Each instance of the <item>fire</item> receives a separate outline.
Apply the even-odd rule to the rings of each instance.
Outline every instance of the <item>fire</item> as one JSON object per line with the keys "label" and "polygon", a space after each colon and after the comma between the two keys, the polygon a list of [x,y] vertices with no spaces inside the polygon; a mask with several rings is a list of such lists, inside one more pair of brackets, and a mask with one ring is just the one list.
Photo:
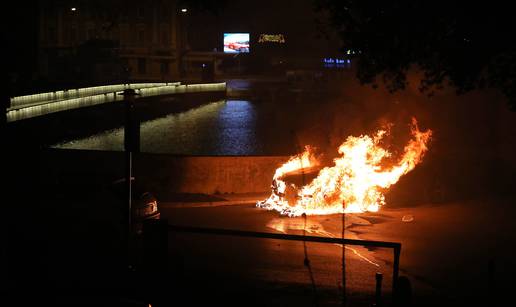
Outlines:
{"label": "fire", "polygon": [[380,142],[387,133],[387,130],[379,130],[373,136],[363,135],[358,137],[350,136],[338,149],[340,156],[334,160],[334,166],[323,168],[309,184],[299,187],[294,184],[290,184],[283,180],[286,175],[296,172],[304,172],[320,164],[311,147],[307,146],[304,152],[291,158],[276,171],[273,178],[272,193],[268,199],[258,202],[256,206],[271,210],[276,210],[288,216],[313,215],[344,213],[376,212],[385,202],[383,191],[398,181],[400,177],[413,169],[420,162],[428,149],[427,145],[432,134],[431,129],[421,133],[416,121],[413,117],[411,127],[412,138],[405,147],[403,153],[397,162],[387,168],[380,165],[393,154],[380,146]]}
{"label": "fire", "polygon": [[290,158],[287,162],[277,169],[276,170],[273,179],[276,180],[280,178],[284,175],[295,171],[312,167],[318,166],[319,162],[315,156],[313,148],[309,146],[305,146],[305,149],[303,153]]}

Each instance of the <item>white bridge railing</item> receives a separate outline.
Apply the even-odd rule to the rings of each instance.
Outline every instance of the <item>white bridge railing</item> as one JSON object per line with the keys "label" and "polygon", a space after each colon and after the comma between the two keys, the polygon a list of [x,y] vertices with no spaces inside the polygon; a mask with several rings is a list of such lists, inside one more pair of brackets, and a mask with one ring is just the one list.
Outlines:
{"label": "white bridge railing", "polygon": [[101,86],[64,90],[28,95],[13,97],[10,100],[10,104],[11,108],[21,107],[33,104],[53,102],[61,100],[65,100],[75,98],[79,98],[108,93],[116,92],[131,88],[133,89],[137,89],[180,84],[180,82],[173,83],[152,83],[122,84]]}
{"label": "white bridge railing", "polygon": [[135,90],[139,95],[137,98],[184,93],[207,92],[226,92],[226,83],[193,84],[189,85],[181,85],[179,81],[172,83],[148,83],[126,84],[112,85],[77,89],[36,94],[32,95],[20,96],[11,98],[11,107],[7,109],[7,121],[10,122],[44,115],[61,111],[91,106],[95,105],[123,100],[123,96],[119,95],[123,90],[131,88]]}

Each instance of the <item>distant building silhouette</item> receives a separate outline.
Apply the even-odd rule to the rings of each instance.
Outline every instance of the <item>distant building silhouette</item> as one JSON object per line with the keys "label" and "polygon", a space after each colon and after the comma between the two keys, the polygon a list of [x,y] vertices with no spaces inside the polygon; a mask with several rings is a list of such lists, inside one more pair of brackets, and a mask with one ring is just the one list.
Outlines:
{"label": "distant building silhouette", "polygon": [[181,24],[181,9],[175,0],[123,1],[119,0],[109,1],[75,1],[39,1],[39,73],[47,79],[55,82],[81,84],[102,83],[124,81],[165,81],[176,79],[179,75],[181,55],[186,47],[186,33]]}

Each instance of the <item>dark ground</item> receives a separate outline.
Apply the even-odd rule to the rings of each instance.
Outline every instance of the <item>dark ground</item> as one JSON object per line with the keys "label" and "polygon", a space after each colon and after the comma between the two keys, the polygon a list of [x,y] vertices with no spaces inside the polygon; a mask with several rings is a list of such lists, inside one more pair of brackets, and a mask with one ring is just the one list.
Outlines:
{"label": "dark ground", "polygon": [[[40,155],[26,147],[27,151],[9,151],[7,168],[8,179],[6,194],[2,270],[7,292],[4,297],[22,305],[38,302],[66,306],[141,306],[150,302],[155,306],[229,305],[314,306],[314,296],[322,306],[341,305],[340,248],[309,243],[308,250],[317,286],[317,296],[314,295],[307,268],[303,264],[304,252],[300,243],[167,233],[168,257],[152,248],[145,253],[135,253],[136,272],[127,270],[123,204],[105,188],[114,178],[101,171],[98,177],[92,178],[91,173],[79,168],[73,172],[57,174],[48,171],[53,168],[58,169],[59,160],[52,160],[48,153]],[[401,273],[412,281],[415,306],[451,305],[456,306],[493,305],[508,299],[514,273],[513,247],[515,242],[513,199],[482,199],[396,207],[395,202],[378,213],[359,216],[370,223],[350,225],[346,237],[398,242],[402,243]],[[172,201],[185,201],[186,195],[178,195],[178,200],[171,196],[161,207],[162,217],[172,224],[245,230],[302,234],[302,219],[284,218],[275,213],[255,208],[251,205],[204,208],[176,208]],[[347,249],[347,284],[350,306],[370,306],[374,300],[374,274],[378,269],[385,274],[385,300],[389,300],[389,291],[392,255],[389,251],[357,249],[361,255],[381,265],[380,270]],[[340,236],[340,216],[309,217],[307,225],[311,235]],[[189,195],[190,200],[214,200],[209,196]],[[414,220],[409,223],[400,221],[404,215],[412,215]],[[489,275],[490,260],[495,266]]]}

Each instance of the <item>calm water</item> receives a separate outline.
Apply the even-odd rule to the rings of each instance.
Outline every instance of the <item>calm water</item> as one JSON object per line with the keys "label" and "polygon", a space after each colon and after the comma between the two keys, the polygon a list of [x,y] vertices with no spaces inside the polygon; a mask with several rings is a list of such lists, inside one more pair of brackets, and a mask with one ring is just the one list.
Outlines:
{"label": "calm water", "polygon": [[[289,134],[288,123],[279,116],[277,108],[272,104],[263,103],[257,104],[244,100],[223,100],[204,105],[188,111],[141,123],[141,151],[152,153],[165,153],[195,155],[272,155],[291,154],[295,152],[295,147]],[[123,127],[120,128],[53,146],[57,148],[123,151]]]}

